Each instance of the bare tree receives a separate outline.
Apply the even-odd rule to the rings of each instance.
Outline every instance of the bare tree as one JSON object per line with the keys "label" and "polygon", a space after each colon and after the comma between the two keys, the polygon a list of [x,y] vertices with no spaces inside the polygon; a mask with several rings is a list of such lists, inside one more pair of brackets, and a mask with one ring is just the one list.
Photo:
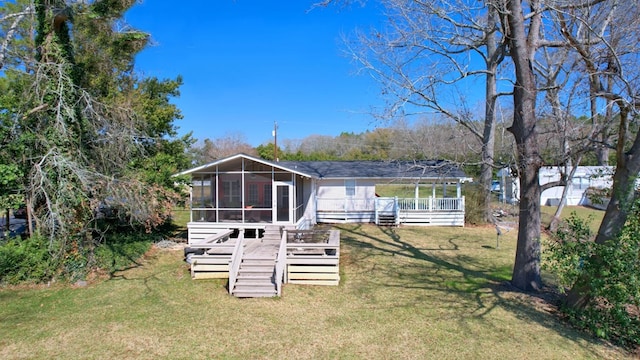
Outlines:
{"label": "bare tree", "polygon": [[239,153],[244,153],[250,155],[257,155],[257,153],[253,147],[248,143],[245,136],[240,133],[230,133],[222,137],[214,139],[206,139],[200,144],[194,145],[191,150],[194,153],[195,161],[200,164],[208,163],[214,160],[219,159]]}
{"label": "bare tree", "polygon": [[16,59],[15,54],[9,54],[9,52],[17,53],[19,47],[15,44],[21,39],[29,39],[29,33],[25,34],[23,30],[27,19],[32,19],[35,13],[33,4],[25,2],[24,7],[15,7],[11,9],[7,6],[5,9],[6,13],[0,16],[0,38],[4,39],[0,43],[0,69],[3,69],[8,58],[12,59]]}
{"label": "bare tree", "polygon": [[[480,146],[480,183],[484,194],[485,218],[491,221],[490,200],[495,151],[496,105],[500,93],[497,86],[499,65],[503,62],[506,52],[506,39],[502,36],[498,8],[467,0],[436,1],[406,0],[389,0],[383,2],[388,10],[389,27],[383,31],[375,31],[371,34],[359,36],[359,43],[349,49],[354,58],[381,81],[385,92],[391,96],[390,104],[382,116],[389,117],[399,114],[406,116],[426,111],[440,114],[467,128],[475,137]],[[466,87],[477,78],[484,78],[484,108],[479,115],[470,110],[469,102],[462,93],[450,90],[455,86]]]}

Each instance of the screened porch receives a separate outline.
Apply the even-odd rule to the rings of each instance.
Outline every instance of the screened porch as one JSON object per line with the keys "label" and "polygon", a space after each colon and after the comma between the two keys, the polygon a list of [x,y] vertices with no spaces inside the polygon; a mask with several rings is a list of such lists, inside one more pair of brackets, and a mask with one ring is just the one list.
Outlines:
{"label": "screened porch", "polygon": [[242,157],[208,167],[192,173],[191,206],[191,222],[267,224],[274,223],[291,224],[299,220],[304,215],[305,199],[305,180],[301,175],[249,159]]}

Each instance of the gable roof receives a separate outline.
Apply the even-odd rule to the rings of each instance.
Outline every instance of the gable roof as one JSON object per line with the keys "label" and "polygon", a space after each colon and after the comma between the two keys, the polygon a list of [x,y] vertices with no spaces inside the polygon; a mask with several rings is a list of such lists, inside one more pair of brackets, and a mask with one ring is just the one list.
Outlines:
{"label": "gable roof", "polygon": [[467,179],[466,175],[456,164],[441,160],[426,160],[422,161],[281,161],[278,164],[286,168],[307,174],[312,177],[325,179],[330,178],[361,178],[392,179]]}
{"label": "gable roof", "polygon": [[400,161],[289,161],[273,162],[241,153],[214,161],[210,163],[181,172],[175,175],[186,175],[201,171],[239,158],[244,158],[308,177],[322,179],[351,179],[355,178],[390,179],[454,179],[464,181],[472,181],[456,164],[442,160]]}
{"label": "gable roof", "polygon": [[239,158],[243,158],[251,160],[265,165],[272,166],[284,170],[297,173],[304,176],[310,176],[299,171],[286,168],[280,165],[280,163],[266,160],[242,153],[238,154],[219,159],[209,163],[196,167],[186,170],[174,175],[175,176],[187,175],[207,169]]}

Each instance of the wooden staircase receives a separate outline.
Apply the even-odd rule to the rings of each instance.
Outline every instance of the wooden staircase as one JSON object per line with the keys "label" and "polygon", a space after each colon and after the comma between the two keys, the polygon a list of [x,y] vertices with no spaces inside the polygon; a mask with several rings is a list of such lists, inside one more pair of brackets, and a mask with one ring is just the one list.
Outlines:
{"label": "wooden staircase", "polygon": [[277,296],[277,290],[275,280],[275,263],[281,238],[281,230],[280,226],[267,226],[262,239],[247,244],[237,275],[235,284],[229,284],[232,295],[242,298],[265,297],[273,297]]}

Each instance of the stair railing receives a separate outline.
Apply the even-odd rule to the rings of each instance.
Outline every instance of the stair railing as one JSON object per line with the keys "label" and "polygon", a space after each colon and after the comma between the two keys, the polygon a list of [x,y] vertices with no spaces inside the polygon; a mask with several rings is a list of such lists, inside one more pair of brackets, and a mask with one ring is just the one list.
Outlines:
{"label": "stair railing", "polygon": [[233,295],[233,290],[235,286],[237,279],[237,275],[242,261],[244,249],[243,242],[243,237],[241,234],[238,238],[233,251],[231,259],[229,262],[229,284],[228,286],[229,294]]}
{"label": "stair railing", "polygon": [[277,296],[281,296],[281,291],[284,280],[284,275],[285,267],[287,259],[286,257],[287,241],[287,232],[285,229],[282,234],[278,252],[276,259],[275,269],[274,280],[276,287]]}

